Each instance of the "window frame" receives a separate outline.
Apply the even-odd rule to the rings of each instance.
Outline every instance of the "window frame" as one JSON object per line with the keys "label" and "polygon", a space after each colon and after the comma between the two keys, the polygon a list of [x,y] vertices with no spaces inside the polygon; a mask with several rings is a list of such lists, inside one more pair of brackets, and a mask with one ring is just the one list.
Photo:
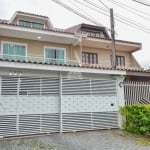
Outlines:
{"label": "window frame", "polygon": [[[122,66],[124,67],[125,65],[125,56],[117,55],[116,54],[116,66]],[[117,58],[120,58],[120,61],[122,57],[123,59],[123,66],[122,64],[121,60],[118,64],[118,59]]]}
{"label": "window frame", "polygon": [[[98,64],[98,54],[96,53],[86,52],[82,52],[82,62],[83,64]],[[83,54],[87,54],[88,56],[88,63],[84,62],[83,61]],[[96,63],[93,63],[94,62],[95,62],[94,58],[94,54],[96,56]],[[92,63],[91,63],[90,62],[91,56],[92,54]]]}
{"label": "window frame", "polygon": [[[24,55],[25,58],[25,62],[27,58],[28,49],[28,45],[25,43],[21,43],[8,41],[1,41],[1,55],[5,55],[3,53],[4,44],[10,44],[22,46],[25,46],[25,57]],[[18,56],[16,55],[15,55],[13,56]]]}
{"label": "window frame", "polygon": [[90,37],[95,38],[106,38],[106,37],[103,31],[98,31],[86,30],[82,29],[84,30],[81,30],[81,34],[86,34]]}
{"label": "window frame", "polygon": [[41,24],[43,25],[43,28],[34,28],[35,29],[45,29],[45,23],[33,21],[29,20],[25,20],[20,18],[17,19],[17,24],[22,27],[26,27],[28,26],[23,26],[19,25],[19,21],[30,22],[31,23],[31,27],[28,28],[33,28],[33,27],[32,24],[32,23]]}
{"label": "window frame", "polygon": [[[46,63],[46,48],[57,50],[63,50],[64,52],[64,64],[66,61],[66,48],[58,47],[48,46],[44,46],[44,60]],[[58,60],[55,58],[54,58],[54,59]]]}

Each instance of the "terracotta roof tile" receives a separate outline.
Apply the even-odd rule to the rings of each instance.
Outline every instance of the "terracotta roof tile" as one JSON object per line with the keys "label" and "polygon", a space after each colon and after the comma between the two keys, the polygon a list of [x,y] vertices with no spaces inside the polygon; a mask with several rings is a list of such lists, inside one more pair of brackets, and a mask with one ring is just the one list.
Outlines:
{"label": "terracotta roof tile", "polygon": [[140,72],[150,73],[150,70],[145,70],[142,68],[125,67],[116,67],[116,69],[115,69],[110,66],[97,65],[87,64],[82,64],[82,67],[81,65],[73,64],[75,65],[67,64],[57,64],[49,63],[43,62],[45,63],[41,62],[36,62],[26,61],[28,62],[24,61],[22,61],[16,60],[18,61],[12,60],[5,59],[5,60],[1,58],[0,61],[16,62],[25,63],[39,64],[48,65],[55,65],[60,66],[73,67],[88,68],[96,69],[109,70],[116,70],[125,71]]}
{"label": "terracotta roof tile", "polygon": [[[69,34],[74,35],[74,33],[67,32],[63,30],[57,30],[53,29],[55,30],[49,29],[38,29],[39,30],[50,31],[60,33]],[[37,30],[36,28],[29,27],[21,26],[19,25],[6,22],[0,22],[0,24],[10,25],[11,26],[15,26],[19,27],[26,28],[36,29]]]}
{"label": "terracotta roof tile", "polygon": [[0,19],[0,23],[7,23],[8,21],[9,20]]}

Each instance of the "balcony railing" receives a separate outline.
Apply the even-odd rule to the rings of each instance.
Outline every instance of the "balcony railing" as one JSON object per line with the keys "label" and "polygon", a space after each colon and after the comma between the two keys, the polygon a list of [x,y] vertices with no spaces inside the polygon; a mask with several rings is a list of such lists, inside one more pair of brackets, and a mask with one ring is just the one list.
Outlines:
{"label": "balcony railing", "polygon": [[[1,53],[0,58],[0,60],[10,61],[21,62],[35,63],[42,64],[60,65],[64,65],[77,66],[81,66],[94,67],[111,68],[112,66],[111,67],[111,62],[107,60],[108,61],[103,61],[102,63],[96,64],[89,64],[81,63],[80,61],[76,60],[72,60],[56,59],[40,57],[27,56],[11,55],[2,55]],[[121,68],[124,69],[128,68],[129,70],[129,68],[134,69],[142,69],[142,68],[137,66],[137,64],[126,63],[126,65],[124,66],[117,66],[117,68]]]}
{"label": "balcony railing", "polygon": [[0,59],[2,60],[9,61],[24,62],[36,63],[43,64],[43,63],[46,64],[51,64],[66,65],[64,64],[69,65],[80,65],[80,62],[76,60],[72,60],[56,59],[49,58],[39,57],[27,56],[11,55],[0,55]]}

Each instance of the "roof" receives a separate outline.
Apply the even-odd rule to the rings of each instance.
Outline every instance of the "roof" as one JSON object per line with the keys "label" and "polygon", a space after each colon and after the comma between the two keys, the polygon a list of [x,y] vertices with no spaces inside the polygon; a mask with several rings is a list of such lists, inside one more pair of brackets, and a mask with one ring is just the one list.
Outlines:
{"label": "roof", "polygon": [[16,18],[21,16],[22,17],[26,17],[34,19],[32,18],[34,18],[42,20],[45,22],[47,22],[48,25],[50,29],[53,29],[54,28],[52,23],[48,16],[45,16],[32,13],[24,12],[20,11],[16,11],[13,16],[12,16],[8,22],[11,23],[17,24],[18,23],[14,23],[14,22]]}
{"label": "roof", "polygon": [[8,21],[9,20],[0,19],[0,24],[2,22],[3,23],[7,23]]}
{"label": "roof", "polygon": [[13,26],[17,26],[23,28],[30,28],[34,30],[42,30],[56,32],[68,34],[72,34],[73,36],[73,33],[64,31],[63,29],[56,29],[58,28],[52,29],[38,29],[30,27],[21,26],[19,25],[6,22],[2,21],[2,23],[0,20],[0,24],[8,25]]}
{"label": "roof", "polygon": [[102,26],[98,26],[89,24],[81,23],[83,24],[80,24],[70,27],[64,30],[66,31],[74,33],[76,33],[80,32],[81,29],[88,29],[94,31],[102,31],[105,35],[107,39],[110,39],[109,35],[107,31],[106,27]]}
{"label": "roof", "polygon": [[20,11],[16,11],[16,13],[29,15],[39,17],[46,18],[47,20],[48,16],[45,16],[32,13],[24,12]]}
{"label": "roof", "polygon": [[37,62],[25,61],[16,60],[16,62],[15,60],[11,60],[5,59],[5,60],[1,58],[0,57],[0,61],[9,62],[14,62],[24,63],[39,64],[47,65],[64,66],[69,67],[88,68],[94,69],[107,70],[112,70],[123,71],[134,72],[149,73],[150,73],[150,70],[145,70],[142,68],[140,68],[136,67],[138,68],[133,67],[135,68],[131,67],[123,67],[119,66],[115,68],[115,69],[110,66],[107,66],[95,64],[94,65],[92,64],[82,64],[82,66],[77,64],[56,64],[44,62],[45,63],[41,62]]}
{"label": "roof", "polygon": [[[102,30],[106,32],[107,34],[106,28],[102,26],[98,26],[82,23],[64,30],[64,29],[53,28],[45,29],[37,29],[30,27],[20,26],[11,22],[10,20],[8,21],[9,20],[4,20],[0,19],[0,24],[14,26],[22,28],[30,28],[34,30],[38,30],[49,31],[65,34],[69,34],[74,35],[76,36],[74,31],[72,31],[78,29],[82,27],[84,28],[85,27],[94,29],[98,30]],[[47,20],[48,20],[50,19],[46,16],[39,15],[31,13],[24,12],[20,11],[15,11],[17,12],[13,15],[12,19],[14,19],[18,13],[20,15],[26,14],[24,15],[31,15],[32,17],[34,16],[43,18]],[[133,42],[130,41],[116,40],[116,42],[123,42],[125,44],[133,44],[138,45],[138,48],[133,51],[138,50],[139,50],[139,46],[141,49],[141,43]],[[108,41],[112,40],[109,38],[105,38],[101,37],[97,39],[101,40],[105,40]],[[97,38],[95,37],[90,37],[91,40]]]}

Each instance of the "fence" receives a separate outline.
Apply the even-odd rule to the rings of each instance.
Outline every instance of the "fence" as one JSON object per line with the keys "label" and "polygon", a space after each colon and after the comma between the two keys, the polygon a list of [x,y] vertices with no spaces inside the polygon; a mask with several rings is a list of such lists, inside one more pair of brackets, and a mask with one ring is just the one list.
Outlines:
{"label": "fence", "polygon": [[129,81],[125,81],[124,84],[124,91],[125,101],[126,105],[139,104],[150,104],[150,84],[149,82],[145,82]]}

